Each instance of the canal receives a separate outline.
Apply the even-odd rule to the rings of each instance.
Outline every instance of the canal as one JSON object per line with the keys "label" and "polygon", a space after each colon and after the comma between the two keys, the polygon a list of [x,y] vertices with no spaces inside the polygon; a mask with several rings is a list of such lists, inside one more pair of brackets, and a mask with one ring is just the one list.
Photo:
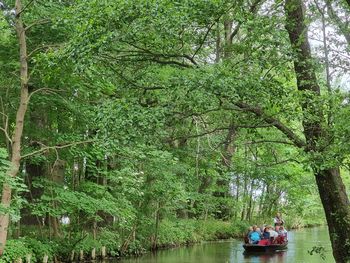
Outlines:
{"label": "canal", "polygon": [[[289,231],[288,236],[289,242],[287,251],[270,254],[263,254],[245,255],[241,240],[236,240],[217,242],[207,242],[192,246],[159,251],[154,254],[150,253],[138,258],[128,259],[116,262],[125,263],[211,263],[285,263],[331,263],[335,262],[332,256],[330,243],[328,235],[327,228],[322,227]],[[307,252],[312,250],[314,246],[323,247],[322,253],[325,258],[323,259],[320,254],[315,253],[311,255]]]}

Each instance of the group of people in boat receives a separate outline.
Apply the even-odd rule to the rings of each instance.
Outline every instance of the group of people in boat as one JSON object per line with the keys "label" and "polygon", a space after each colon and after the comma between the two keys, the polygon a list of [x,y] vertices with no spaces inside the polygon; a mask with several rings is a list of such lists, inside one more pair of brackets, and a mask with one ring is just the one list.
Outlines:
{"label": "group of people in boat", "polygon": [[261,228],[260,228],[256,225],[251,226],[248,231],[247,235],[245,238],[245,243],[250,244],[268,245],[275,244],[282,244],[286,242],[287,242],[287,232],[284,226],[284,221],[281,216],[278,212],[276,216],[274,219],[274,228],[270,225],[265,225]]}

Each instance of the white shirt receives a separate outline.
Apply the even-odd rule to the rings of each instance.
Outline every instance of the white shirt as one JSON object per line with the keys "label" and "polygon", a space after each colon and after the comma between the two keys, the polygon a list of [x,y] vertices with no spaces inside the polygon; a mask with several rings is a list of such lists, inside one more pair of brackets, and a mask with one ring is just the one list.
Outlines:
{"label": "white shirt", "polygon": [[278,233],[277,232],[273,230],[269,230],[270,236],[271,237],[275,238],[278,237]]}

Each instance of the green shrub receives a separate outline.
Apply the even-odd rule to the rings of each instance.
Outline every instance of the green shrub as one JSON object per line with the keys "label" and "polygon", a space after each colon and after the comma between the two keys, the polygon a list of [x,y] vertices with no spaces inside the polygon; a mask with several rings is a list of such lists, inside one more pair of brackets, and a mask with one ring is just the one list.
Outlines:
{"label": "green shrub", "polygon": [[15,240],[8,240],[6,244],[4,253],[1,258],[2,263],[3,262],[13,262],[17,259],[20,258],[25,259],[26,255],[31,254],[32,254],[32,259],[35,263],[35,255],[34,255],[32,250],[28,247],[25,241],[26,240],[17,239]]}
{"label": "green shrub", "polygon": [[244,233],[249,226],[248,222],[231,222],[215,220],[175,220],[173,221],[163,220],[160,225],[158,233],[158,246],[161,247],[175,246],[180,245],[193,243],[203,241],[225,239],[240,236]]}
{"label": "green shrub", "polygon": [[52,260],[54,256],[57,249],[58,245],[52,241],[40,241],[36,239],[27,237],[24,239],[27,246],[33,253],[38,262],[41,262],[44,256],[47,255],[49,258],[49,260]]}
{"label": "green shrub", "polygon": [[95,248],[96,250],[100,250],[102,246],[100,242],[98,240],[92,239],[94,238],[90,235],[88,235],[77,244],[76,245],[74,249],[78,251],[83,250],[85,254],[86,253],[91,253],[92,249]]}
{"label": "green shrub", "polygon": [[106,247],[108,252],[111,256],[116,257],[120,256],[120,252],[121,242],[120,237],[118,232],[114,230],[111,230],[103,229],[98,236],[99,243],[103,246],[105,246]]}
{"label": "green shrub", "polygon": [[247,229],[252,225],[249,222],[245,221],[234,221],[232,222],[233,228],[233,233],[234,237],[242,236],[242,235],[246,233]]}
{"label": "green shrub", "polygon": [[158,233],[158,246],[163,247],[172,246],[176,246],[178,245],[191,243],[195,242],[200,241],[195,234],[196,231],[194,221],[189,220],[185,220],[173,221],[164,220],[160,225]]}
{"label": "green shrub", "polygon": [[127,250],[124,254],[123,256],[137,255],[141,255],[145,253],[146,251],[146,250],[143,246],[141,242],[137,240],[133,240],[129,245]]}

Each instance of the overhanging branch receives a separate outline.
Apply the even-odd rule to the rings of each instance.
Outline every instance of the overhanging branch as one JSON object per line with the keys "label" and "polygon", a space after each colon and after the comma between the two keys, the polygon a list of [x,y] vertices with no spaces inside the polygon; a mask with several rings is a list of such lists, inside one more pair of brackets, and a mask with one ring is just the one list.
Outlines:
{"label": "overhanging branch", "polygon": [[293,143],[296,146],[300,148],[305,148],[307,143],[303,140],[284,124],[276,118],[266,115],[263,110],[259,107],[257,106],[253,106],[243,102],[235,102],[234,104],[242,110],[248,112],[250,112],[259,117],[263,119],[266,123],[270,124],[275,127],[288,137]]}

